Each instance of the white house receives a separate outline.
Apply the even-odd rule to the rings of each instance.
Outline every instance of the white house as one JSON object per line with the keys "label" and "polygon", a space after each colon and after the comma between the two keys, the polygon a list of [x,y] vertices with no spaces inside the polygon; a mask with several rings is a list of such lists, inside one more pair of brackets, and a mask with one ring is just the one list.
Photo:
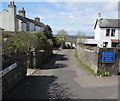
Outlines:
{"label": "white house", "polygon": [[109,19],[101,18],[100,14],[99,12],[99,16],[95,23],[94,28],[94,30],[95,34],[94,39],[86,39],[84,40],[84,44],[93,45],[97,45],[97,47],[120,47],[120,19]]}
{"label": "white house", "polygon": [[120,24],[120,19],[109,19],[99,18],[101,19],[97,19],[94,27],[95,35],[94,39],[97,40],[97,46],[100,47],[120,47],[120,32],[119,34],[120,30],[120,27],[119,22]]}
{"label": "white house", "polygon": [[36,17],[35,20],[30,19],[25,16],[25,12],[26,13],[24,9],[25,8],[21,8],[23,9],[18,11],[19,14],[16,14],[16,6],[14,5],[14,1],[12,1],[8,6],[8,10],[4,10],[4,11],[0,13],[0,27],[4,28],[6,32],[7,31],[21,31],[36,32],[42,32],[46,29],[45,28],[46,25],[41,22],[40,23],[40,18]]}

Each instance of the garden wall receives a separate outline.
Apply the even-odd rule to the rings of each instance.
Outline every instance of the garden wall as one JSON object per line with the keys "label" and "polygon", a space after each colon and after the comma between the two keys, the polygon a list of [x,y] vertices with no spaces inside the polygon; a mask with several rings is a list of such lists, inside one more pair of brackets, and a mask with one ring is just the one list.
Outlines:
{"label": "garden wall", "polygon": [[47,58],[51,58],[49,57],[53,55],[53,49],[52,45],[51,45],[46,48],[47,49],[33,51],[30,53],[30,59],[29,64],[30,62],[29,66],[26,67],[31,68],[40,68],[40,65],[44,63],[44,61],[47,61],[49,59]]}
{"label": "garden wall", "polygon": [[[27,68],[36,68],[40,66],[43,61],[44,61],[53,54],[53,49],[52,51],[53,47],[51,46],[53,46],[52,42],[49,38],[44,46],[46,47],[41,47],[44,49],[42,50],[35,49],[35,51],[31,49],[31,50],[30,54],[25,54],[28,52],[22,52],[19,50],[15,50],[8,54],[8,53],[5,54],[1,53],[2,57],[2,64],[1,68],[2,70],[0,72],[0,77],[1,75],[0,79],[2,79],[2,82],[0,82],[0,85],[2,85],[2,93],[3,99],[8,93],[9,95],[9,91],[19,82],[25,77],[27,72]],[[6,37],[12,34],[13,35],[18,33],[16,32],[4,32],[4,33]],[[14,68],[13,69],[9,68],[9,67],[14,64],[16,64],[18,65]],[[6,71],[6,70],[10,72],[5,73],[5,75],[3,75],[3,71],[7,72]],[[41,48],[40,46],[39,48]]]}
{"label": "garden wall", "polygon": [[[16,56],[14,58],[14,64],[15,62],[17,65],[14,69],[10,70],[12,68],[7,67],[2,70],[5,72],[7,72],[3,70],[6,69],[8,69],[6,70],[10,72],[8,72],[4,75],[2,77],[2,95],[3,99],[8,93],[9,95],[9,91],[19,82],[26,76],[27,69],[26,66],[27,68],[26,63],[26,57],[24,53],[20,53],[22,54],[16,54]],[[11,64],[13,61],[10,61],[12,62],[8,64],[10,64],[13,65]],[[8,60],[6,61],[8,62]]]}
{"label": "garden wall", "polygon": [[[92,68],[95,72],[96,73],[109,72],[113,75],[117,75],[119,71],[119,67],[120,63],[119,64],[120,54],[120,48],[95,48],[91,50],[87,49],[82,46],[82,47],[79,45],[77,45],[78,54],[80,59],[87,65]],[[103,52],[115,52],[115,60],[114,62],[106,63],[102,62]]]}
{"label": "garden wall", "polygon": [[[102,73],[103,72],[109,71],[112,75],[117,75],[119,71],[119,66],[120,52],[120,48],[100,48],[99,51],[98,64],[98,72]],[[102,60],[102,56],[103,52],[115,52],[115,61],[113,62],[107,63],[103,63]]]}
{"label": "garden wall", "polygon": [[95,50],[89,50],[79,46],[78,44],[77,46],[78,54],[80,59],[87,65],[91,67],[95,72],[96,74],[98,70],[98,54],[97,49]]}

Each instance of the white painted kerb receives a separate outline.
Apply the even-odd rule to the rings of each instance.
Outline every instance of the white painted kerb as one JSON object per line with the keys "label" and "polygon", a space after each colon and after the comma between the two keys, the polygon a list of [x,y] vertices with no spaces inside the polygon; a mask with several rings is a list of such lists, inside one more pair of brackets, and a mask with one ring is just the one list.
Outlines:
{"label": "white painted kerb", "polygon": [[11,65],[3,70],[0,71],[0,77],[4,76],[6,74],[12,70],[16,67],[17,67],[17,63],[15,63]]}

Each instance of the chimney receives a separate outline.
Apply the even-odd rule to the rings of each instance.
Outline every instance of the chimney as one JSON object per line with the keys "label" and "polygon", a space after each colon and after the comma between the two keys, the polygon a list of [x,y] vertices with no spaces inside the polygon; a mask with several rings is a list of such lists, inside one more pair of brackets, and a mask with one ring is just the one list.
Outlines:
{"label": "chimney", "polygon": [[40,18],[38,17],[36,17],[35,20],[36,21],[40,22]]}
{"label": "chimney", "polygon": [[20,9],[18,12],[20,16],[25,17],[25,11],[23,7],[21,11]]}
{"label": "chimney", "polygon": [[14,1],[12,1],[11,4],[14,5]]}
{"label": "chimney", "polygon": [[101,17],[101,13],[98,13],[98,18],[100,21]]}
{"label": "chimney", "polygon": [[9,5],[8,5],[9,19],[9,24],[10,22],[9,29],[11,31],[16,31],[16,7],[14,3],[14,1],[11,1]]}
{"label": "chimney", "polygon": [[14,5],[14,1],[10,1],[10,5],[9,3],[8,7],[17,7]]}

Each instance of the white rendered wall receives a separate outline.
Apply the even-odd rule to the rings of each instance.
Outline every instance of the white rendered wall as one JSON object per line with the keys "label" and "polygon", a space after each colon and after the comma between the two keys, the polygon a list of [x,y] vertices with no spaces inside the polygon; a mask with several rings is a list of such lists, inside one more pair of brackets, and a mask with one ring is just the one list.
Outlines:
{"label": "white rendered wall", "polygon": [[98,24],[98,22],[96,26],[96,27],[94,31],[95,31],[95,40],[100,40],[100,35],[101,33],[100,32],[101,30]]}
{"label": "white rendered wall", "polygon": [[9,31],[9,24],[10,26],[9,19],[9,12],[8,11],[4,11],[0,13],[0,28],[1,26],[4,30],[5,28],[5,31]]}
{"label": "white rendered wall", "polygon": [[21,23],[22,21],[18,19],[18,31],[22,31],[22,27]]}
{"label": "white rendered wall", "polygon": [[29,31],[33,32],[34,30],[34,23],[29,23],[29,26],[30,30]]}
{"label": "white rendered wall", "polygon": [[37,26],[36,27],[36,32],[43,32],[44,28]]}
{"label": "white rendered wall", "polygon": [[40,32],[40,27],[36,26],[36,32]]}
{"label": "white rendered wall", "polygon": [[98,22],[96,26],[96,27],[94,31],[95,31],[95,40],[97,41],[97,45],[98,47],[102,47],[101,44],[100,40],[101,30],[98,24]]}
{"label": "white rendered wall", "polygon": [[9,10],[9,31],[16,31],[16,18],[15,20],[16,13],[16,9],[14,7],[13,5],[13,7],[9,7],[8,12]]}
{"label": "white rendered wall", "polygon": [[[98,41],[98,47],[103,47],[103,42],[108,42],[108,43],[107,47],[111,47],[111,39],[120,39],[119,34],[120,29],[116,28],[115,29],[116,29],[115,34],[115,36],[111,36],[111,29],[113,29],[115,28],[107,28],[110,29],[110,36],[106,36],[106,28],[100,28],[98,27],[100,26],[96,27],[95,32],[95,39],[99,40]],[[99,31],[99,29],[100,29],[100,30]]]}
{"label": "white rendered wall", "polygon": [[23,23],[23,31],[26,31],[26,23]]}
{"label": "white rendered wall", "polygon": [[40,27],[40,31],[43,32],[44,30],[44,28]]}

